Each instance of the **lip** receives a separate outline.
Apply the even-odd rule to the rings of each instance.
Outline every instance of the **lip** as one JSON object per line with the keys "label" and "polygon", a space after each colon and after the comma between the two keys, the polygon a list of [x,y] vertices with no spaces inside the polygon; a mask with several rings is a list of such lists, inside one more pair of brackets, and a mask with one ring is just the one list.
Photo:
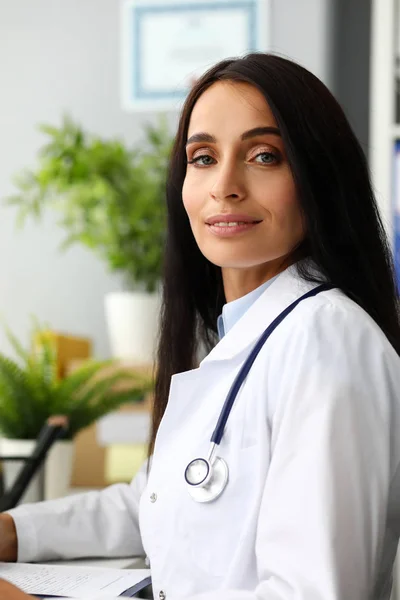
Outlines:
{"label": "lip", "polygon": [[251,216],[243,214],[228,214],[224,213],[226,214],[221,214],[212,216],[206,219],[206,225],[213,225],[220,222],[243,222],[252,224],[257,223],[261,221],[261,219],[257,219]]}
{"label": "lip", "polygon": [[206,226],[211,233],[216,236],[220,238],[227,238],[235,236],[244,234],[248,232],[257,227],[260,222],[248,222],[237,225],[231,226],[225,225],[227,226],[215,225],[207,224]]}

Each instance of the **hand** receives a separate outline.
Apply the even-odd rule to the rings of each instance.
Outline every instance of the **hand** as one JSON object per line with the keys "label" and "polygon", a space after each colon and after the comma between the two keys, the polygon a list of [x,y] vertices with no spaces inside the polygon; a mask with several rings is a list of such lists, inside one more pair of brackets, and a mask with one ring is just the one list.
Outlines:
{"label": "hand", "polygon": [[2,579],[0,579],[0,600],[27,600],[31,599],[33,600],[33,596],[28,595],[13,585]]}
{"label": "hand", "polygon": [[0,513],[0,561],[7,562],[15,562],[17,559],[18,550],[17,535],[13,518],[8,513]]}

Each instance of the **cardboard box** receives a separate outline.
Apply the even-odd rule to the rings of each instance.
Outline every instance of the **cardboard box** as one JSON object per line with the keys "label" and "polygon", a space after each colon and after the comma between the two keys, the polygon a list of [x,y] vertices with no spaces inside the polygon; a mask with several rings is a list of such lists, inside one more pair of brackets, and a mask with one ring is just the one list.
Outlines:
{"label": "cardboard box", "polygon": [[70,373],[71,364],[75,361],[79,361],[80,363],[85,359],[89,359],[92,354],[92,343],[90,339],[82,337],[64,334],[50,330],[47,330],[35,337],[34,343],[40,342],[40,337],[45,336],[50,339],[54,340],[57,353],[57,376],[60,378],[64,378],[69,371]]}
{"label": "cardboard box", "polygon": [[[105,421],[109,421],[112,429],[113,423],[117,425],[122,415],[134,418],[136,414],[142,424],[144,420],[143,417],[150,417],[152,401],[152,396],[150,393],[143,402],[123,405],[120,409],[101,419],[102,423],[97,423],[81,431],[75,438],[74,464],[71,485],[73,487],[85,487],[102,488],[117,480],[112,471],[119,456],[121,460],[132,460],[132,477],[137,467],[137,457],[140,451],[136,438],[132,438],[132,455],[130,459],[126,436],[119,442],[113,431],[104,432]],[[141,367],[124,365],[118,365],[138,373],[151,373],[152,367],[147,366]],[[101,444],[101,439],[106,432],[106,436],[114,435],[115,443],[109,446]],[[130,471],[121,465],[119,471],[126,473]],[[123,452],[114,447],[119,445],[124,445]],[[102,426],[104,434],[99,436],[99,430]],[[103,439],[103,442],[114,441],[110,439]],[[142,437],[139,442],[143,444],[144,440]],[[130,480],[124,476],[123,480]],[[77,368],[76,362],[73,368]]]}
{"label": "cardboard box", "polygon": [[[95,424],[81,431],[74,440],[74,460],[71,487],[95,487],[102,488],[118,478],[129,479],[129,473],[134,472],[145,453],[145,449],[149,432],[152,397],[148,395],[143,402],[124,405],[117,411],[101,419],[99,424]],[[87,338],[65,334],[50,330],[39,333],[33,341],[40,344],[40,337],[44,336],[54,340],[57,353],[57,374],[59,378],[64,378],[78,368],[81,364],[92,357],[92,342]],[[101,375],[110,374],[121,367],[134,373],[152,375],[152,365],[133,365],[126,363],[120,363],[106,368]],[[119,437],[118,432],[122,422],[124,426],[124,435]],[[129,440],[129,430],[131,424],[133,437]],[[119,389],[129,389],[129,387],[118,384]],[[133,467],[130,472],[130,463]],[[134,415],[138,416],[137,422]]]}

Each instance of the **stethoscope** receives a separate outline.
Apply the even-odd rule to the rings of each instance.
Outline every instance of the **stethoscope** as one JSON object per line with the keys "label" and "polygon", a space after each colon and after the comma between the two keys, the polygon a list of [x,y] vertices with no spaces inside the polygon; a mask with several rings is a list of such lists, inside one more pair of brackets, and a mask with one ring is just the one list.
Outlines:
{"label": "stethoscope", "polygon": [[201,503],[210,502],[217,499],[225,489],[228,482],[229,474],[228,465],[223,458],[216,456],[216,447],[220,444],[228,418],[237,395],[263,345],[278,326],[300,302],[321,292],[334,288],[329,284],[322,284],[300,297],[285,309],[267,328],[260,337],[240,370],[233,383],[224,404],[216,426],[211,438],[211,446],[207,458],[196,458],[187,465],[184,476],[188,487],[188,491],[194,500]]}

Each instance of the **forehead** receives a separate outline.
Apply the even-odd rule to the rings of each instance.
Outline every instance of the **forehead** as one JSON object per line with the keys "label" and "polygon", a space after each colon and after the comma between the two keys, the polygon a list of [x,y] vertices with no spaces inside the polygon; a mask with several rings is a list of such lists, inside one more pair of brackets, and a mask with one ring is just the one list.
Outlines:
{"label": "forehead", "polygon": [[245,130],[260,126],[276,126],[276,121],[266,100],[260,91],[250,84],[242,82],[221,81],[215,83],[202,94],[194,106],[189,123],[188,137],[196,132],[203,132],[216,133],[221,132],[241,133]]}

